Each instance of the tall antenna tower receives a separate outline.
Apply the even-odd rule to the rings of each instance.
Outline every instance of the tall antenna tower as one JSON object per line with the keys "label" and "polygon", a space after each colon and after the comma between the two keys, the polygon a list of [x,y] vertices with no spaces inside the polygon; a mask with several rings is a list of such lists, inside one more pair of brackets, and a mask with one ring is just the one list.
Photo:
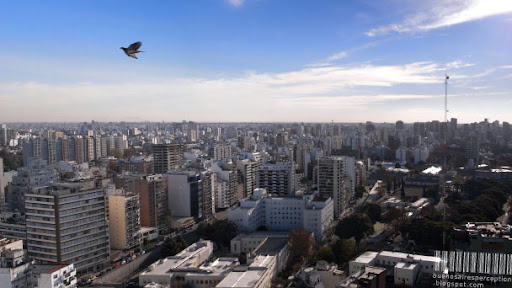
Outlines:
{"label": "tall antenna tower", "polygon": [[448,118],[447,113],[449,112],[447,104],[447,92],[449,76],[445,74],[445,100],[444,115],[445,119],[444,119],[446,124],[445,131],[445,143],[449,142],[448,141],[447,135],[448,125]]}

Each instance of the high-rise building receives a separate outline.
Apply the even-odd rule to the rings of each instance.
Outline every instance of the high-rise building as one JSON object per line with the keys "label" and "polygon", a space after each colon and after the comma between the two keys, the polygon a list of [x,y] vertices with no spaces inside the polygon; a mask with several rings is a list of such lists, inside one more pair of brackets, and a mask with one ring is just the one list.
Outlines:
{"label": "high-rise building", "polygon": [[215,205],[214,200],[215,194],[214,190],[216,185],[216,174],[210,171],[202,171],[200,174],[201,181],[200,190],[202,197],[203,214],[202,218],[206,220],[212,219],[215,212]]}
{"label": "high-rise building", "polygon": [[425,137],[426,135],[425,123],[423,122],[414,122],[413,125],[413,130],[414,136],[418,136]]}
{"label": "high-rise building", "polygon": [[396,161],[397,160],[399,164],[403,166],[406,164],[408,157],[409,150],[405,147],[404,146],[400,146],[397,150],[396,148],[395,157]]}
{"label": "high-rise building", "polygon": [[214,157],[213,157],[215,161],[220,161],[226,159],[228,159],[232,157],[232,150],[230,145],[228,144],[218,144],[214,146]]}
{"label": "high-rise building", "polygon": [[183,152],[181,144],[158,144],[153,146],[154,168],[154,172],[158,174],[163,174],[170,170],[179,168],[181,164],[183,157]]}
{"label": "high-rise building", "polygon": [[419,164],[417,163],[422,162],[426,163],[429,156],[429,151],[427,147],[421,146],[423,147],[418,147],[414,149],[414,160],[415,164]]}
{"label": "high-rise building", "polygon": [[168,184],[168,199],[169,207],[173,212],[173,216],[182,217],[191,217],[203,219],[206,219],[211,216],[212,207],[211,194],[211,190],[204,188],[208,188],[208,184],[204,184],[203,181],[207,181],[209,180],[196,171],[186,170],[173,170],[166,173]]}
{"label": "high-rise building", "polygon": [[510,124],[507,122],[503,122],[503,139],[504,137],[505,141],[509,141],[511,138],[511,131]]}
{"label": "high-rise building", "polygon": [[474,133],[472,133],[467,136],[466,140],[465,155],[467,160],[469,161],[473,161],[474,166],[479,164],[480,157],[479,152],[479,141],[478,136]]}
{"label": "high-rise building", "polygon": [[6,124],[0,124],[0,146],[4,146],[8,145],[7,129]]}
{"label": "high-rise building", "polygon": [[29,257],[43,264],[62,264],[73,263],[79,276],[93,273],[102,269],[105,262],[109,260],[110,252],[109,227],[106,221],[106,214],[105,205],[106,197],[104,188],[97,188],[94,181],[75,183],[57,183],[51,186],[40,187],[25,195],[25,200],[27,235],[27,248]]}
{"label": "high-rise building", "polygon": [[280,133],[278,133],[276,137],[276,145],[279,147],[283,147],[287,144],[288,140],[288,133],[284,132]]}
{"label": "high-rise building", "polygon": [[57,163],[57,144],[54,140],[46,138],[33,138],[24,143],[22,152],[24,165],[27,165],[28,162],[32,160],[45,160],[48,165],[52,165]]}
{"label": "high-rise building", "polygon": [[396,120],[395,129],[398,131],[402,131],[404,128],[404,122],[400,120],[398,120],[397,122]]}
{"label": "high-rise building", "polygon": [[47,166],[45,160],[30,160],[26,167],[19,167],[17,170],[17,175],[12,178],[12,181],[9,185],[9,190],[6,196],[8,205],[8,210],[13,212],[18,211],[22,213],[25,211],[24,200],[24,195],[30,192],[32,188],[36,187],[49,185],[59,179],[59,174],[53,167]]}
{"label": "high-rise building", "polygon": [[4,159],[0,157],[0,200],[1,198],[4,202],[5,200],[5,192],[4,175],[3,160]]}
{"label": "high-rise building", "polygon": [[110,233],[110,245],[112,249],[121,250],[133,249],[141,245],[140,227],[140,210],[139,195],[131,193],[125,193],[125,191],[120,189],[112,189],[108,194],[108,214]]}
{"label": "high-rise building", "polygon": [[108,137],[103,137],[103,135],[100,139],[100,143],[101,157],[106,157],[108,155],[109,149],[109,142],[110,142]]}
{"label": "high-rise building", "polygon": [[57,161],[69,161],[71,160],[70,149],[70,142],[68,138],[61,138],[57,140],[56,149]]}
{"label": "high-rise building", "polygon": [[79,137],[71,137],[70,142],[71,160],[78,162],[76,163],[81,163],[85,162],[85,158],[84,147],[85,147],[84,143],[84,139]]}
{"label": "high-rise building", "polygon": [[94,138],[92,137],[88,137],[84,139],[85,149],[85,161],[87,162],[91,161],[96,160],[95,153],[95,149]]}
{"label": "high-rise building", "polygon": [[246,160],[242,167],[243,167],[243,196],[246,197],[250,197],[256,187],[256,174],[258,167],[259,166],[257,162],[248,161]]}
{"label": "high-rise building", "polygon": [[237,203],[237,171],[232,163],[214,162],[209,168],[212,172],[216,174],[215,204],[215,207],[222,209],[231,207]]}
{"label": "high-rise building", "polygon": [[103,157],[102,153],[101,144],[101,138],[100,136],[96,136],[92,139],[94,139],[94,156],[96,160],[101,158]]}
{"label": "high-rise building", "polygon": [[194,122],[189,121],[187,128],[187,141],[190,142],[196,142],[198,139],[199,141],[199,124]]}
{"label": "high-rise building", "polygon": [[295,186],[295,168],[293,162],[279,162],[275,163],[267,163],[259,166],[256,175],[256,184],[258,188],[265,188],[267,192],[271,195],[275,197],[290,197],[294,196],[296,187]]}
{"label": "high-rise building", "polygon": [[344,210],[346,205],[345,198],[346,200],[343,166],[343,158],[335,156],[320,158],[318,162],[318,189],[320,197],[329,198],[329,197],[333,199],[334,211],[334,217],[335,219],[339,218],[341,214]]}
{"label": "high-rise building", "polygon": [[166,233],[167,226],[166,220],[169,215],[168,200],[167,179],[161,174],[157,174],[153,175],[137,176],[135,175],[113,178],[117,188],[135,192],[139,195],[140,209],[140,218],[141,226],[146,227],[157,227],[160,233]]}
{"label": "high-rise building", "polygon": [[214,133],[215,139],[216,141],[220,141],[222,138],[222,128],[220,127],[215,127],[213,131]]}

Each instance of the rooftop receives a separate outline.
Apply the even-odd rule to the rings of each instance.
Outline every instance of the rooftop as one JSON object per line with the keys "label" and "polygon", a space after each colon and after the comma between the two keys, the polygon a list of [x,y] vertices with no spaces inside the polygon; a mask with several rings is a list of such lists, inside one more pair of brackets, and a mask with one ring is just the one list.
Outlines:
{"label": "rooftop", "polygon": [[442,170],[442,167],[440,167],[432,166],[422,171],[421,173],[424,174],[438,175]]}
{"label": "rooftop", "polygon": [[234,238],[231,240],[238,240],[242,238],[262,238],[266,237],[275,238],[284,238],[288,239],[288,231],[256,231],[249,234],[239,234]]}
{"label": "rooftop", "polygon": [[419,264],[407,262],[400,262],[396,264],[395,267],[401,269],[414,270],[418,265]]}
{"label": "rooftop", "polygon": [[360,263],[363,263],[368,264],[374,260],[379,254],[379,252],[367,251],[355,258],[353,261]]}
{"label": "rooftop", "polygon": [[242,272],[231,272],[215,287],[220,288],[236,287],[239,288],[249,288],[254,287],[260,278],[262,278],[265,272],[264,270],[250,270]]}
{"label": "rooftop", "polygon": [[255,254],[258,255],[275,255],[277,254],[287,245],[288,239],[283,237],[284,238],[269,238],[265,241],[255,250]]}
{"label": "rooftop", "polygon": [[54,267],[43,272],[42,273],[46,274],[50,274],[60,270],[67,267],[69,265],[58,265],[54,266]]}
{"label": "rooftop", "polygon": [[456,231],[465,231],[469,233],[474,235],[479,234],[485,237],[499,237],[510,236],[511,232],[511,225],[503,225],[499,222],[469,222],[463,225],[458,228],[455,228]]}
{"label": "rooftop", "polygon": [[267,269],[268,265],[276,258],[273,256],[268,255],[266,256],[262,256],[260,255],[256,257],[253,262],[249,267],[255,269],[253,268],[260,269]]}

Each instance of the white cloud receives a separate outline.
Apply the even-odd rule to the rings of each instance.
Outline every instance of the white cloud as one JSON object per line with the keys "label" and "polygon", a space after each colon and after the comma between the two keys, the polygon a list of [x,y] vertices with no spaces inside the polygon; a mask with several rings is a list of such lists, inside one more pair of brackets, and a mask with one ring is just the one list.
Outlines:
{"label": "white cloud", "polygon": [[228,3],[236,7],[242,6],[244,4],[245,0],[226,0]]}
{"label": "white cloud", "polygon": [[426,31],[477,20],[492,16],[504,14],[512,12],[512,1],[508,0],[456,0],[454,1],[436,1],[434,6],[430,7],[427,11],[422,11],[407,17],[401,22],[374,28],[364,33],[370,37],[388,34],[392,32],[404,33],[409,32]]}
{"label": "white cloud", "polygon": [[417,62],[401,65],[374,65],[370,64],[348,65],[333,65],[309,68],[283,73],[264,73],[250,72],[238,77],[209,79],[203,78],[177,78],[169,77],[156,80],[120,81],[106,84],[99,82],[57,84],[37,82],[24,82],[0,83],[0,121],[89,121],[93,119],[103,121],[128,120],[177,121],[186,117],[200,121],[256,121],[264,119],[279,121],[298,119],[305,115],[320,115],[314,117],[331,117],[323,114],[342,112],[343,117],[350,117],[351,113],[369,106],[390,102],[410,100],[424,101],[439,95],[417,94],[410,91],[402,93],[393,92],[381,93],[387,88],[399,85],[440,85],[443,80],[443,74],[447,66],[467,67],[464,63],[457,61],[445,64],[430,62]]}
{"label": "white cloud", "polygon": [[342,59],[347,57],[348,56],[348,52],[344,51],[342,51],[340,52],[335,54],[330,56],[330,57],[327,58],[328,61],[334,61]]}
{"label": "white cloud", "polygon": [[449,69],[456,69],[468,67],[476,65],[471,63],[466,63],[460,60],[459,60],[447,63],[446,64],[446,68]]}

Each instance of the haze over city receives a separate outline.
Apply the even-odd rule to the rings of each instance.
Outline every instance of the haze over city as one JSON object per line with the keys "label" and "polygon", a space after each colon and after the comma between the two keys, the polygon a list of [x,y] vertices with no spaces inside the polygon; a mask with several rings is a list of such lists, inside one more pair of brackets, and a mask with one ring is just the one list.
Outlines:
{"label": "haze over city", "polygon": [[[378,122],[444,120],[444,73],[449,75],[449,115],[464,123],[485,119],[511,121],[512,34],[512,1],[326,1],[212,0],[140,3],[135,1],[40,2],[36,1],[3,3],[5,14],[0,20],[1,34],[5,48],[0,57],[3,64],[0,70],[0,122],[79,121],[180,121],[184,119],[202,122],[212,121],[363,122],[368,120]],[[137,41],[143,42],[138,60],[126,57],[119,48]]]}

